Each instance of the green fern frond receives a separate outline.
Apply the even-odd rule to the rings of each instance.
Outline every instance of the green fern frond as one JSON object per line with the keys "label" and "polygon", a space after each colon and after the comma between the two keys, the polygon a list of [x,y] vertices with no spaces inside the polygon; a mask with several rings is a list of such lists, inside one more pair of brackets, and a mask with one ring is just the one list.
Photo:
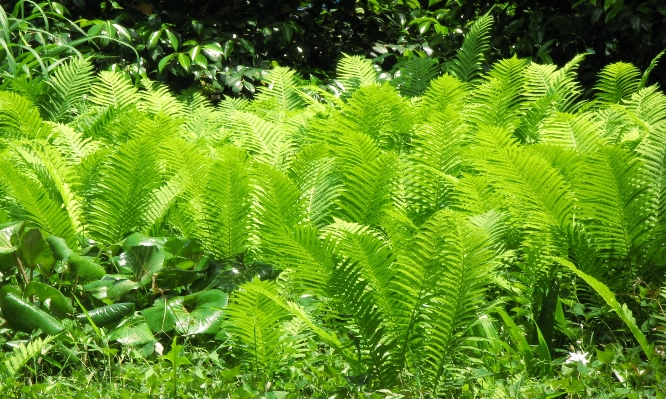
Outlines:
{"label": "green fern frond", "polygon": [[408,155],[405,173],[406,190],[408,194],[407,201],[414,204],[428,215],[444,206],[458,174],[460,166],[463,161],[460,150],[469,140],[469,126],[465,124],[457,113],[450,111],[448,112],[441,112],[430,118],[430,121],[416,128],[412,143],[412,152]]}
{"label": "green fern frond", "polygon": [[416,57],[404,62],[400,62],[395,66],[398,70],[391,81],[391,84],[397,88],[402,96],[409,97],[419,97],[428,89],[431,80],[441,72],[437,61],[433,59]]}
{"label": "green fern frond", "polygon": [[426,116],[441,112],[448,108],[455,109],[461,106],[463,100],[468,94],[468,86],[454,77],[448,74],[432,79],[429,86],[418,104],[418,106]]}
{"label": "green fern frond", "polygon": [[490,47],[490,32],[493,22],[493,18],[489,14],[485,14],[476,20],[470,29],[463,42],[462,48],[456,51],[456,58],[448,65],[447,72],[448,72],[463,82],[472,82],[478,77],[479,73],[482,69],[482,64],[485,59],[484,53],[488,51]]}
{"label": "green fern frond", "polygon": [[571,61],[570,61],[552,75],[551,80],[549,94],[556,94],[558,99],[558,111],[563,112],[568,112],[573,113],[580,107],[581,103],[576,101],[583,91],[583,89],[577,78],[578,69],[581,62],[585,59],[585,54],[576,55]]}
{"label": "green fern frond", "polygon": [[656,66],[658,62],[665,53],[666,55],[666,50],[662,50],[660,53],[655,56],[648,67],[643,74],[641,80],[639,84],[638,89],[643,89],[647,84],[649,77],[649,76],[652,71]]}
{"label": "green fern frond", "polygon": [[616,104],[637,91],[640,83],[640,71],[634,65],[622,62],[607,65],[599,74],[598,81],[595,87],[597,91],[595,98],[602,104]]}
{"label": "green fern frond", "polygon": [[242,360],[245,368],[259,375],[266,375],[279,368],[279,363],[275,361],[282,357],[282,350],[285,343],[282,339],[284,332],[282,328],[283,323],[291,318],[290,314],[282,307],[276,303],[270,298],[262,293],[262,289],[271,292],[277,292],[276,284],[271,282],[255,280],[244,285],[231,296],[226,310],[227,321],[223,325],[224,329],[230,333],[232,338],[242,349],[246,355]]}
{"label": "green fern frond", "polygon": [[561,146],[568,149],[573,149],[581,153],[593,151],[600,145],[605,144],[607,140],[598,133],[601,129],[600,124],[590,119],[589,115],[583,114],[576,115],[561,113],[557,113],[543,122],[540,127],[540,141],[547,144],[551,144]]}
{"label": "green fern frond", "polygon": [[53,197],[50,189],[43,186],[35,180],[17,172],[13,163],[9,160],[3,160],[0,164],[0,170],[4,170],[0,176],[0,180],[7,190],[12,202],[6,206],[13,220],[29,220],[42,230],[44,234],[57,236],[65,239],[69,247],[78,247],[78,242],[75,227],[61,200]]}
{"label": "green fern frond", "polygon": [[53,339],[53,336],[48,336],[42,340],[39,336],[33,339],[26,344],[21,343],[5,361],[6,366],[10,376],[14,376],[32,359],[38,356],[47,354],[52,347],[50,344]]}
{"label": "green fern frond", "polygon": [[90,137],[86,137],[81,133],[73,129],[70,125],[58,124],[53,124],[52,127],[53,143],[70,164],[78,164],[85,158],[96,151],[100,148],[100,143],[91,139]]}
{"label": "green fern frond", "polygon": [[[195,168],[191,163],[180,170],[187,171],[189,183],[188,198],[192,216],[198,229],[192,233],[199,238],[206,249],[210,251],[219,259],[225,259],[243,252],[248,248],[251,231],[250,209],[251,205],[250,167],[249,158],[246,152],[233,146],[225,146],[218,150],[217,158],[213,164],[209,166],[204,165],[207,161],[203,158],[199,159]],[[185,178],[180,171],[179,178]],[[205,172],[206,177],[199,177]]]}
{"label": "green fern frond", "polygon": [[15,139],[30,139],[43,138],[47,137],[50,131],[49,126],[44,124],[41,117],[38,109],[29,101],[18,94],[4,91],[0,92],[0,143]]}
{"label": "green fern frond", "polygon": [[93,66],[89,60],[78,58],[72,58],[70,61],[62,65],[51,74],[48,83],[53,90],[53,94],[49,98],[48,103],[44,104],[43,107],[50,120],[56,122],[67,122],[80,113],[93,81]]}
{"label": "green fern frond", "polygon": [[653,126],[654,128],[645,139],[643,139],[636,149],[644,166],[645,180],[649,182],[648,189],[650,200],[650,204],[649,208],[652,220],[655,226],[662,226],[666,225],[666,123],[663,122]]}
{"label": "green fern frond", "polygon": [[635,113],[642,121],[646,122],[650,125],[655,125],[666,120],[666,95],[659,91],[659,89],[656,85],[641,89],[637,92],[631,95],[630,99],[625,99],[626,107]]}
{"label": "green fern frond", "polygon": [[602,147],[598,152],[588,154],[582,158],[583,162],[574,182],[577,199],[577,218],[585,227],[591,240],[605,256],[610,256],[623,260],[629,260],[637,255],[651,237],[651,228],[648,218],[648,197],[646,193],[648,183],[641,169],[643,165],[635,155],[623,149],[612,147]]}
{"label": "green fern frond", "polygon": [[74,190],[79,186],[79,180],[75,170],[60,153],[57,149],[43,142],[34,141],[28,146],[16,146],[15,151],[23,166],[35,174],[42,186],[48,190],[54,201],[61,202],[69,217],[69,224],[73,227],[77,234],[81,234],[83,230],[84,218],[82,209],[83,205],[82,200]]}
{"label": "green fern frond", "polygon": [[140,100],[137,102],[136,107],[139,111],[153,115],[160,113],[172,117],[180,117],[185,115],[185,106],[172,95],[168,87],[144,78],[142,83],[145,90],[139,91]]}
{"label": "green fern frond", "polygon": [[343,92],[351,93],[357,89],[364,86],[376,83],[378,75],[371,60],[358,56],[351,56],[344,54],[337,64],[336,75],[337,88]]}
{"label": "green fern frond", "polygon": [[395,267],[396,274],[393,296],[396,302],[394,308],[401,318],[396,330],[402,335],[400,339],[404,342],[402,357],[428,379],[424,381],[431,389],[431,394],[436,397],[442,376],[467,329],[478,319],[479,313],[483,311],[485,301],[484,294],[489,285],[489,277],[495,267],[495,253],[491,248],[489,239],[482,230],[469,223],[464,216],[448,211],[440,211],[434,215],[422,226],[409,251],[401,256],[399,265]]}
{"label": "green fern frond", "polygon": [[117,150],[106,158],[99,173],[99,179],[94,185],[88,200],[89,205],[86,213],[88,225],[88,232],[91,238],[106,245],[114,243],[121,239],[127,234],[133,232],[142,232],[153,224],[154,220],[148,220],[146,211],[156,200],[154,191],[159,189],[163,182],[157,162],[155,144],[150,136],[128,141],[120,145]]}
{"label": "green fern frond", "polygon": [[105,107],[114,107],[120,109],[134,105],[138,102],[139,98],[137,89],[128,78],[124,75],[114,71],[102,71],[97,75],[97,79],[91,87],[89,100],[94,104]]}
{"label": "green fern frond", "polygon": [[329,132],[339,133],[352,132],[361,132],[373,138],[382,148],[399,151],[404,150],[413,124],[415,123],[416,109],[407,99],[400,97],[396,89],[389,85],[378,85],[364,86],[355,91],[346,103],[341,108],[341,112],[330,122],[326,128]]}
{"label": "green fern frond", "polygon": [[557,101],[556,96],[552,95],[545,95],[547,96],[537,98],[533,101],[527,103],[527,108],[523,111],[524,115],[520,119],[520,124],[516,129],[514,134],[522,143],[529,144],[535,143],[539,140],[543,123],[555,114]]}
{"label": "green fern frond", "polygon": [[387,153],[381,152],[372,139],[363,133],[347,133],[339,138],[339,142],[334,148],[337,159],[339,173],[342,177],[343,188],[335,203],[338,210],[333,215],[348,221],[369,225],[377,224],[386,210],[393,204],[394,183],[397,176],[397,156],[393,153]]}
{"label": "green fern frond", "polygon": [[478,132],[477,138],[481,145],[474,152],[473,162],[477,169],[490,176],[496,183],[495,188],[504,194],[506,199],[511,201],[511,207],[523,211],[525,219],[524,226],[532,230],[538,230],[553,228],[561,232],[572,222],[573,208],[573,198],[570,187],[558,170],[536,154],[532,154],[506,138],[507,134],[497,129],[483,129]]}
{"label": "green fern frond", "polygon": [[339,197],[342,187],[341,178],[336,172],[336,163],[327,145],[321,144],[313,144],[303,148],[295,157],[289,169],[290,175],[298,185],[304,199],[310,222],[317,227],[332,222],[330,217],[334,202]]}
{"label": "green fern frond", "polygon": [[304,104],[299,92],[300,79],[297,77],[296,72],[288,68],[282,67],[275,67],[269,71],[263,79],[266,84],[266,87],[260,87],[256,96],[256,101],[260,103],[264,103],[276,108],[279,111],[288,111],[301,108]]}
{"label": "green fern frond", "polygon": [[243,111],[238,111],[233,114],[230,127],[232,132],[230,139],[236,146],[246,149],[253,157],[257,161],[281,168],[291,157],[295,151],[295,144],[292,139],[285,134],[284,130],[279,129],[274,123],[267,121],[252,113]]}
{"label": "green fern frond", "polygon": [[525,78],[523,72],[528,63],[526,60],[515,57],[497,62],[484,78],[484,81],[477,86],[465,110],[470,120],[479,126],[495,126],[511,128],[517,124],[518,112],[522,107],[522,92]]}

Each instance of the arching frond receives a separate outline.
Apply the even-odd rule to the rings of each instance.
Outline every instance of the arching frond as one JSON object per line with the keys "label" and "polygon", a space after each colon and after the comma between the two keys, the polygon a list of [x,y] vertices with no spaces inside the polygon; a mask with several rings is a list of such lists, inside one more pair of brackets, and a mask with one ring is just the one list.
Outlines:
{"label": "arching frond", "polygon": [[261,103],[265,103],[279,111],[288,111],[301,108],[304,103],[298,92],[300,83],[295,71],[284,67],[275,67],[269,71],[263,79],[266,84],[266,87],[260,87],[256,96],[256,100]]}
{"label": "arching frond", "polygon": [[98,75],[96,80],[92,86],[89,99],[91,102],[99,106],[110,107],[121,109],[135,104],[139,101],[138,90],[126,76],[114,71],[101,71]]}
{"label": "arching frond", "polygon": [[185,106],[174,97],[166,86],[144,79],[142,83],[145,90],[139,91],[140,101],[136,103],[137,110],[154,115],[161,113],[168,116],[179,117],[184,115]]}
{"label": "arching frond", "polygon": [[30,101],[15,93],[2,91],[0,94],[0,145],[4,142],[14,139],[29,139],[46,138],[50,130],[49,126],[42,123],[42,119],[38,110]]}
{"label": "arching frond", "polygon": [[130,232],[142,232],[153,224],[154,220],[149,220],[147,211],[156,201],[155,192],[159,189],[163,182],[157,163],[155,143],[150,136],[131,140],[120,145],[117,150],[109,155],[104,161],[99,174],[99,179],[96,183],[88,199],[89,205],[86,213],[88,225],[88,233],[90,237],[100,243],[108,245],[117,242]]}
{"label": "arching frond", "polygon": [[444,111],[447,107],[454,109],[462,105],[462,101],[468,93],[468,86],[449,74],[445,74],[432,80],[429,86],[418,104],[418,106],[426,116]]}
{"label": "arching frond", "polygon": [[53,139],[53,145],[56,146],[63,156],[67,159],[70,164],[78,164],[86,157],[97,150],[100,146],[100,143],[88,137],[87,138],[81,133],[73,129],[70,125],[58,124],[54,124],[52,129]]}
{"label": "arching frond", "polygon": [[430,81],[440,73],[440,69],[437,61],[430,58],[415,57],[405,62],[398,63],[396,67],[398,70],[391,81],[391,84],[397,87],[402,96],[411,97],[420,97],[426,91],[430,84]]}
{"label": "arching frond", "polygon": [[374,84],[377,80],[378,75],[373,65],[371,60],[358,56],[351,56],[344,54],[337,64],[336,73],[336,81],[340,90],[350,93],[363,86]]}
{"label": "arching frond", "polygon": [[88,59],[72,58],[66,63],[57,68],[50,76],[48,83],[54,91],[48,102],[43,105],[43,107],[50,120],[56,122],[67,122],[80,113],[82,105],[86,100],[86,96],[89,91],[94,78],[92,73],[94,68]]}
{"label": "arching frond", "polygon": [[261,162],[275,166],[279,168],[289,160],[295,151],[295,144],[291,138],[286,135],[284,131],[279,129],[274,123],[267,121],[252,113],[243,111],[236,111],[233,115],[231,122],[232,135],[230,138],[233,143],[239,147],[246,148],[256,161]]}
{"label": "arching frond", "polygon": [[478,85],[465,111],[469,115],[469,119],[479,126],[497,126],[509,128],[514,127],[517,122],[517,112],[521,107],[524,78],[523,70],[527,65],[527,61],[516,57],[497,62],[485,77],[484,81]]}
{"label": "arching frond", "polygon": [[583,114],[574,115],[562,113],[557,113],[543,122],[540,128],[540,141],[547,144],[552,144],[575,150],[579,152],[589,152],[594,150],[600,145],[602,145],[608,140],[599,134],[601,127],[599,123],[591,120],[589,115]]}
{"label": "arching frond", "polygon": [[603,104],[615,104],[637,91],[640,81],[640,71],[632,64],[621,62],[607,65],[599,74],[598,81],[594,88],[597,90],[596,99]]}
{"label": "arching frond", "polygon": [[339,142],[334,148],[337,157],[338,169],[339,173],[342,177],[343,188],[340,195],[335,201],[338,211],[333,214],[347,221],[370,225],[378,223],[383,213],[393,202],[393,185],[396,177],[397,167],[397,159],[394,153],[382,153],[371,138],[361,133],[347,133],[340,137]]}
{"label": "arching frond", "polygon": [[482,63],[485,59],[485,52],[489,51],[490,43],[490,30],[494,19],[489,14],[485,14],[476,20],[470,29],[463,42],[462,48],[456,51],[456,57],[448,66],[447,71],[460,80],[464,82],[472,82],[478,77],[479,73],[482,69]]}

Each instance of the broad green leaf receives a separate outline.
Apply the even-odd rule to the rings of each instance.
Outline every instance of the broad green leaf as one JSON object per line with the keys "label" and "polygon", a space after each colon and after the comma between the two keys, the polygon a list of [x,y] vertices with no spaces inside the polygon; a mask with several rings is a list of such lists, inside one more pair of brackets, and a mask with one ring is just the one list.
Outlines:
{"label": "broad green leaf", "polygon": [[[95,325],[100,326],[100,327],[111,323],[120,321],[124,317],[133,312],[136,306],[132,303],[117,303],[114,304],[97,308],[88,311],[88,315]],[[80,321],[87,322],[88,320],[85,314],[79,314],[76,316]]]}
{"label": "broad green leaf", "polygon": [[82,256],[75,253],[71,253],[68,260],[70,266],[70,270],[82,281],[88,281],[97,280],[103,277],[106,273],[105,269],[101,266],[93,262],[91,258]]}
{"label": "broad green leaf", "polygon": [[151,49],[156,47],[158,43],[162,33],[162,30],[160,30],[153,32],[149,37],[148,44],[147,48]]}
{"label": "broad green leaf", "polygon": [[28,230],[22,235],[20,247],[22,258],[26,266],[32,269],[39,265],[46,273],[50,273],[56,261],[48,245],[44,239],[39,229],[33,228]]}
{"label": "broad green leaf", "polygon": [[[145,309],[141,312],[153,332],[158,333],[167,333],[174,330],[182,335],[211,334],[216,334],[221,323],[228,300],[228,294],[218,290],[208,290],[185,297],[174,297],[167,301],[163,300],[157,301],[153,307]],[[192,311],[188,313],[188,309],[193,307]]]}
{"label": "broad green leaf", "polygon": [[187,54],[183,53],[179,53],[178,56],[178,60],[180,64],[188,73],[191,65],[191,63],[190,59]]}
{"label": "broad green leaf", "polygon": [[143,286],[151,282],[152,276],[160,270],[161,270],[164,264],[165,256],[164,246],[166,241],[164,238],[153,238],[137,233],[135,233],[126,238],[122,245],[123,253],[119,256],[118,261],[119,266],[126,268],[132,271],[134,275],[134,280]]}
{"label": "broad green leaf", "polygon": [[174,50],[174,51],[178,51],[179,43],[179,41],[177,37],[171,30],[167,29],[164,32],[166,33],[167,37],[171,44]]}
{"label": "broad green leaf", "polygon": [[22,221],[17,223],[13,223],[0,225],[0,254],[10,254],[16,251],[17,247],[12,244],[12,238],[20,228],[22,225]]}
{"label": "broad green leaf", "polygon": [[140,284],[134,281],[127,279],[117,279],[107,290],[107,298],[112,301],[116,301],[122,299],[125,295],[134,290],[140,288]]}
{"label": "broad green leaf", "polygon": [[36,295],[41,303],[43,304],[48,301],[49,305],[49,310],[52,315],[59,319],[65,318],[69,315],[73,314],[75,310],[68,299],[58,290],[55,288],[40,282],[33,281],[26,286],[24,293],[24,297],[28,297],[32,295]]}
{"label": "broad green leaf", "polygon": [[119,326],[108,334],[107,337],[110,341],[116,341],[127,346],[137,346],[157,341],[147,325],[143,320],[143,318],[136,317],[131,319],[130,319],[123,325]]}
{"label": "broad green leaf", "polygon": [[161,73],[166,65],[167,65],[169,61],[176,57],[177,54],[170,54],[161,59],[158,64],[158,69],[159,73]]}
{"label": "broad green leaf", "polygon": [[50,315],[42,310],[26,302],[18,296],[10,292],[3,298],[2,305],[2,309],[3,315],[8,324],[15,330],[21,331],[27,333],[31,333],[36,329],[40,329],[45,333],[49,335],[55,335],[64,330],[64,326],[60,322]]}

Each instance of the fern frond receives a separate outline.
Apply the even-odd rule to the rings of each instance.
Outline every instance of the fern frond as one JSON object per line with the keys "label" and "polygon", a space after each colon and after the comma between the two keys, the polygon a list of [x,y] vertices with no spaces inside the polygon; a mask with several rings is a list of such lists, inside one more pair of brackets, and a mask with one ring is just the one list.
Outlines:
{"label": "fern frond", "polygon": [[497,129],[483,129],[478,133],[477,138],[482,144],[474,153],[473,162],[478,169],[490,176],[496,181],[496,189],[500,190],[512,203],[511,207],[524,211],[525,222],[524,227],[533,230],[541,230],[545,228],[554,228],[561,232],[572,222],[573,208],[573,199],[569,183],[565,181],[562,175],[546,161],[535,154],[530,153],[506,138],[506,134]]}
{"label": "fern frond", "polygon": [[447,71],[463,82],[473,82],[477,77],[482,69],[482,64],[485,59],[484,53],[488,51],[490,47],[490,32],[493,22],[493,18],[489,14],[485,14],[476,20],[470,29],[463,42],[462,48],[456,51],[456,57],[448,66]]}
{"label": "fern frond", "polygon": [[330,217],[334,202],[339,197],[342,187],[341,178],[336,172],[336,163],[327,145],[321,144],[314,144],[305,147],[297,154],[289,170],[290,175],[298,185],[305,203],[310,222],[317,227],[332,222]]}
{"label": "fern frond", "polygon": [[99,179],[94,186],[88,199],[89,206],[86,213],[88,225],[88,232],[91,238],[106,245],[117,242],[127,234],[133,232],[142,232],[153,224],[154,220],[148,220],[146,210],[156,201],[155,192],[161,186],[163,181],[157,164],[155,144],[151,137],[136,138],[120,145],[117,150],[108,156],[104,161],[99,174]]}
{"label": "fern frond", "polygon": [[139,98],[137,89],[128,78],[124,75],[114,71],[102,71],[97,75],[97,79],[91,87],[89,100],[94,104],[105,107],[112,107],[120,109],[134,105],[138,102]]}
{"label": "fern frond", "polygon": [[433,396],[437,396],[438,388],[443,374],[462,337],[484,307],[484,294],[489,285],[489,276],[495,268],[494,252],[491,248],[489,238],[479,229],[472,225],[462,216],[449,211],[440,211],[431,217],[420,229],[409,251],[403,254],[395,268],[396,276],[393,287],[394,309],[400,317],[396,329],[401,336],[403,361],[418,369],[427,378],[425,382],[430,388]]}
{"label": "fern frond", "polygon": [[33,339],[26,344],[21,343],[5,361],[6,366],[10,376],[15,376],[21,369],[25,365],[32,359],[38,356],[47,354],[52,347],[50,344],[53,339],[53,336],[48,336],[42,340],[39,336]]}
{"label": "fern frond", "polygon": [[344,54],[337,64],[336,73],[336,81],[340,90],[347,93],[352,93],[358,88],[376,83],[378,74],[373,65],[371,60],[358,56],[351,56]]}
{"label": "fern frond", "polygon": [[666,123],[662,122],[653,126],[653,130],[641,142],[636,149],[644,166],[645,180],[649,182],[648,189],[650,200],[650,204],[649,208],[652,220],[655,226],[662,226],[666,225]]}
{"label": "fern frond", "polygon": [[407,97],[419,97],[428,89],[431,80],[439,74],[440,69],[437,61],[433,59],[416,57],[405,62],[401,62],[396,65],[397,71],[390,83],[394,86],[397,87],[401,95]]}
{"label": "fern frond", "polygon": [[282,307],[262,293],[262,289],[271,292],[277,292],[277,287],[275,283],[265,281],[255,280],[249,283],[245,284],[230,297],[229,303],[226,309],[227,321],[223,324],[223,328],[230,333],[232,338],[242,349],[246,355],[242,360],[245,368],[260,375],[266,375],[279,368],[276,360],[282,358],[281,354],[284,344],[282,337],[284,333],[282,326],[285,321],[291,318],[290,314]]}
{"label": "fern frond", "polygon": [[0,94],[0,143],[15,139],[30,139],[43,138],[47,137],[50,131],[49,126],[44,124],[41,117],[38,109],[29,101],[23,97],[15,93],[3,91]]}
{"label": "fern frond", "polygon": [[295,71],[284,67],[276,67],[268,71],[263,80],[267,86],[259,88],[256,97],[256,101],[267,104],[275,108],[279,111],[288,111],[300,108],[305,104],[298,92],[299,88],[300,80],[297,76]]}
{"label": "fern frond", "polygon": [[547,144],[551,144],[561,146],[568,149],[573,149],[581,153],[593,151],[600,145],[606,144],[607,140],[602,136],[598,134],[601,129],[601,125],[590,119],[589,115],[583,114],[574,115],[562,113],[559,113],[549,118],[542,123],[540,127],[540,141]]}
{"label": "fern frond", "polygon": [[636,256],[649,240],[651,227],[648,221],[648,196],[646,195],[647,181],[641,170],[642,164],[635,155],[623,149],[612,147],[603,147],[598,151],[584,156],[574,184],[578,203],[577,219],[584,225],[592,242],[597,246],[604,256],[610,256],[627,261]]}
{"label": "fern frond", "polygon": [[629,96],[637,91],[640,83],[640,71],[634,65],[622,62],[607,65],[599,74],[598,81],[595,87],[597,91],[595,98],[602,104],[617,104],[623,99]]}
{"label": "fern frond", "polygon": [[257,161],[281,168],[287,161],[295,151],[295,144],[291,138],[286,135],[284,131],[279,129],[274,123],[267,121],[252,113],[243,111],[238,111],[234,113],[231,122],[231,129],[232,133],[230,140],[237,146],[246,149],[253,157]]}
{"label": "fern frond", "polygon": [[522,107],[522,93],[524,81],[523,69],[527,66],[527,60],[515,58],[498,61],[484,78],[483,82],[478,85],[465,111],[471,121],[480,126],[496,126],[510,128],[517,124],[517,113]]}
{"label": "fern frond", "polygon": [[643,89],[647,84],[649,77],[649,76],[652,71],[656,66],[658,62],[665,53],[666,55],[666,50],[662,50],[659,54],[656,55],[650,63],[650,64],[643,74],[641,80],[639,84],[638,89]]}
{"label": "fern frond", "polygon": [[56,122],[67,122],[80,113],[82,106],[86,99],[93,81],[93,66],[89,60],[78,58],[73,58],[53,71],[48,82],[54,93],[50,97],[48,103],[44,104],[43,107],[50,120]]}
{"label": "fern frond", "polygon": [[469,140],[469,126],[465,124],[457,113],[450,111],[441,113],[432,117],[430,121],[416,128],[412,143],[413,151],[408,155],[405,174],[408,196],[406,200],[421,209],[427,217],[430,213],[438,210],[446,204],[451,189],[463,161],[460,150]]}
{"label": "fern frond", "polygon": [[51,190],[43,186],[35,180],[17,172],[11,160],[3,160],[0,164],[0,170],[4,170],[0,176],[0,180],[7,190],[12,202],[7,209],[14,220],[30,220],[46,234],[57,236],[65,239],[69,247],[78,247],[76,229],[72,224],[70,217],[64,208],[61,200],[52,197]]}
{"label": "fern frond", "polygon": [[467,85],[447,73],[432,80],[429,86],[418,104],[418,106],[426,116],[441,112],[448,108],[455,109],[462,105],[462,100],[469,94]]}
{"label": "fern frond", "polygon": [[382,153],[371,138],[361,133],[347,133],[339,138],[339,142],[334,149],[336,153],[339,173],[342,177],[343,188],[339,197],[335,202],[338,211],[334,215],[347,221],[370,225],[378,223],[384,213],[393,203],[393,195],[394,183],[397,176],[397,156],[393,153]]}
{"label": "fern frond", "polygon": [[152,81],[145,79],[141,81],[145,90],[139,91],[140,101],[137,102],[136,107],[139,111],[153,115],[160,113],[172,117],[179,117],[184,116],[185,110],[185,106],[172,95],[168,87]]}
{"label": "fern frond", "polygon": [[85,158],[96,151],[100,148],[100,143],[91,139],[90,137],[86,137],[81,133],[73,129],[70,125],[58,124],[53,124],[52,130],[53,138],[53,143],[67,160],[71,164],[75,165],[80,163]]}
{"label": "fern frond", "polygon": [[658,86],[651,86],[646,88],[641,89],[637,92],[631,95],[630,99],[625,99],[626,107],[631,110],[643,121],[651,125],[655,125],[666,120],[666,95],[659,91]]}
{"label": "fern frond", "polygon": [[583,89],[577,78],[578,67],[585,57],[585,54],[579,54],[552,75],[550,87],[548,94],[556,94],[558,99],[558,111],[563,112],[568,112],[573,113],[580,107],[581,103],[576,101],[583,91]]}

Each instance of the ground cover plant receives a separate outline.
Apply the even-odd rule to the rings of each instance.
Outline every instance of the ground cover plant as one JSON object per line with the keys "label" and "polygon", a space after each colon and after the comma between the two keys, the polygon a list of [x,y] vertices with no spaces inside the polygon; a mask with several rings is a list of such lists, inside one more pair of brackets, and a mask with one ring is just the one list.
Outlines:
{"label": "ground cover plant", "polygon": [[90,61],[76,58],[55,69],[48,79],[11,78],[0,95],[0,338],[5,348],[0,364],[2,397],[75,397],[79,398],[154,397],[326,398],[333,397],[574,397],[663,398],[665,330],[666,98],[658,86],[646,86],[649,73],[626,63],[613,63],[600,71],[593,98],[584,101],[576,75],[582,55],[560,68],[513,57],[497,62],[486,73],[481,66],[489,46],[490,16],[476,22],[445,74],[428,58],[415,58],[403,65],[393,81],[381,80],[370,60],[348,55],[339,62],[336,79],[328,85],[307,83],[287,68],[272,68],[254,100],[226,99],[214,107],[194,89],[176,95],[146,78],[135,84],[117,72],[94,73]]}

